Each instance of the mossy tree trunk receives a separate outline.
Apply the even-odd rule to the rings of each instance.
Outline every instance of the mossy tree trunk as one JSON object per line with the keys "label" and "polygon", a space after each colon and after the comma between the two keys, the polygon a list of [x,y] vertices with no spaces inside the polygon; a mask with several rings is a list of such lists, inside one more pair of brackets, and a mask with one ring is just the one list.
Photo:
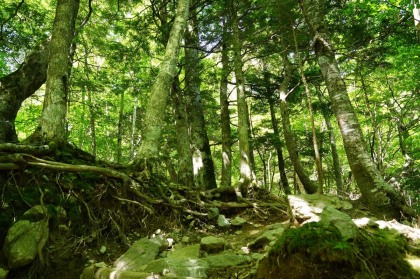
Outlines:
{"label": "mossy tree trunk", "polygon": [[223,28],[222,49],[221,60],[222,68],[220,80],[220,102],[221,110],[220,115],[221,119],[222,149],[222,166],[220,187],[231,187],[231,168],[232,154],[231,145],[232,147],[231,136],[230,118],[229,107],[228,82],[228,77],[230,73],[229,64],[228,50],[227,45],[228,38],[227,37],[227,26],[225,22]]}
{"label": "mossy tree trunk", "polygon": [[177,182],[188,187],[192,188],[194,185],[194,181],[193,166],[192,155],[190,147],[190,133],[189,128],[187,107],[185,98],[181,91],[180,84],[179,76],[176,76],[172,85],[172,90],[171,95],[174,112],[175,124],[177,147],[177,157],[178,163]]}
{"label": "mossy tree trunk", "polygon": [[44,42],[30,53],[23,64],[15,71],[1,78],[0,79],[0,143],[13,142],[18,142],[18,139],[15,128],[15,119],[23,101],[32,95],[45,83],[47,76],[49,49],[49,42]]}
{"label": "mossy tree trunk", "polygon": [[28,139],[29,141],[42,142],[46,142],[53,141],[57,143],[62,143],[66,142],[66,128],[65,124],[66,118],[69,77],[71,64],[70,57],[70,48],[74,36],[75,22],[77,17],[79,6],[79,0],[58,0],[50,45],[50,50],[47,73],[46,88],[43,106],[43,109],[38,127],[34,133]]}
{"label": "mossy tree trunk", "polygon": [[172,27],[170,33],[163,60],[159,67],[159,72],[153,85],[151,91],[146,108],[145,117],[143,124],[144,130],[142,134],[142,140],[136,157],[136,161],[155,159],[159,158],[159,151],[161,143],[162,128],[164,123],[165,110],[167,109],[167,101],[172,85],[174,78],[178,72],[177,65],[181,44],[189,13],[190,0],[178,0],[176,16]]}
{"label": "mossy tree trunk", "polygon": [[240,185],[239,185],[242,195],[246,195],[250,188],[252,183],[252,168],[250,154],[249,132],[248,121],[248,115],[245,91],[245,80],[242,67],[243,66],[241,49],[242,49],[239,33],[239,22],[237,10],[238,1],[234,0],[230,0],[231,8],[231,18],[232,38],[234,69],[236,81],[237,102],[238,118],[238,134],[240,158]]}
{"label": "mossy tree trunk", "polygon": [[329,93],[332,109],[338,122],[349,164],[358,186],[362,194],[362,198],[369,207],[370,210],[375,214],[392,218],[401,218],[401,214],[408,216],[414,215],[412,209],[407,207],[404,199],[401,194],[385,182],[369,155],[357,117],[348,95],[346,86],[342,77],[340,71],[335,55],[335,51],[333,46],[328,37],[324,32],[323,5],[324,1],[309,1],[299,0],[300,7],[310,31],[313,37],[315,54]]}
{"label": "mossy tree trunk", "polygon": [[194,176],[195,186],[200,189],[212,189],[217,187],[216,182],[214,164],[212,157],[205,121],[200,87],[201,83],[200,77],[201,69],[201,62],[197,48],[199,47],[198,28],[195,12],[193,12],[194,17],[191,17],[189,27],[186,32],[185,41],[185,57],[186,61],[185,70],[185,89],[188,100],[187,104],[189,115],[189,121],[191,129],[191,143],[194,171]]}

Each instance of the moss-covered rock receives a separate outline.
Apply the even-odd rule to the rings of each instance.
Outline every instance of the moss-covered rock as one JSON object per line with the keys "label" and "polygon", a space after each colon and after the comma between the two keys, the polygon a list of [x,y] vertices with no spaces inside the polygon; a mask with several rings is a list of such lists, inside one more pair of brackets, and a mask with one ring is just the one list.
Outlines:
{"label": "moss-covered rock", "polygon": [[360,229],[356,239],[344,239],[339,231],[333,226],[326,227],[318,223],[309,223],[297,229],[289,229],[281,236],[266,258],[261,261],[257,273],[257,278],[303,278],[307,277],[316,278],[418,278],[419,274],[412,270],[408,263],[404,260],[407,244],[405,239],[399,235],[389,230],[368,230]]}

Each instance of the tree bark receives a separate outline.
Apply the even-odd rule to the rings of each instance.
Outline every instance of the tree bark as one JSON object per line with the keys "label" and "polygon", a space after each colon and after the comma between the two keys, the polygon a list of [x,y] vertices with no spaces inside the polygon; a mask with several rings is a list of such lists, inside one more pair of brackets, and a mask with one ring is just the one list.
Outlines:
{"label": "tree bark", "polygon": [[228,77],[230,73],[229,66],[229,61],[227,43],[227,27],[225,23],[223,27],[223,32],[222,55],[221,60],[222,68],[220,80],[220,102],[221,110],[220,114],[221,120],[222,151],[222,166],[220,187],[231,187],[231,167],[232,155],[231,144],[232,146],[231,137],[230,116],[229,109],[228,86]]}
{"label": "tree bark", "polygon": [[155,159],[159,158],[159,152],[162,130],[167,102],[168,97],[171,89],[173,80],[177,73],[177,64],[183,36],[189,12],[190,0],[179,0],[177,8],[176,17],[170,33],[163,60],[159,67],[159,72],[153,85],[151,91],[146,109],[144,123],[144,131],[142,135],[142,139],[136,159],[137,163],[142,160]]}
{"label": "tree bark", "polygon": [[23,64],[15,71],[1,78],[0,79],[0,143],[13,142],[18,142],[18,139],[15,128],[15,119],[23,101],[35,93],[46,81],[48,64],[49,50],[49,41],[44,42],[30,53]]}
{"label": "tree bark", "polygon": [[195,16],[190,19],[189,29],[186,33],[185,40],[186,45],[185,52],[186,65],[185,66],[185,89],[188,100],[187,104],[189,115],[189,121],[191,128],[191,145],[194,168],[194,179],[196,187],[200,189],[209,190],[217,187],[216,182],[214,165],[205,123],[204,113],[200,88],[201,80],[200,82],[201,63],[198,50],[199,42],[196,20]]}
{"label": "tree bark", "polygon": [[119,114],[118,123],[118,127],[117,146],[117,162],[120,163],[121,163],[122,157],[122,145],[123,135],[124,109],[125,95],[125,91],[123,90],[120,94]]}
{"label": "tree bark", "polygon": [[285,194],[289,195],[291,192],[287,177],[285,170],[285,165],[284,158],[281,145],[280,144],[277,140],[279,141],[280,139],[280,135],[277,120],[275,113],[274,106],[274,99],[273,101],[270,97],[269,103],[271,119],[272,127],[273,127],[273,131],[276,141],[275,146],[274,146],[276,151],[279,171],[280,177],[280,183],[281,187],[280,188],[284,190]]}
{"label": "tree bark", "polygon": [[178,178],[176,182],[180,183],[190,188],[194,187],[194,179],[193,166],[192,155],[190,147],[190,137],[187,108],[186,105],[186,101],[181,91],[179,77],[177,75],[174,79],[172,92],[171,94],[174,111],[176,135],[177,147],[178,171]]}
{"label": "tree bark", "polygon": [[248,121],[248,116],[244,84],[244,76],[242,68],[242,62],[241,43],[239,35],[239,23],[237,11],[237,0],[231,0],[231,17],[232,37],[234,69],[236,80],[237,101],[238,115],[238,134],[240,158],[240,188],[241,194],[245,196],[250,188],[252,181],[252,171],[250,157],[249,132]]}
{"label": "tree bark", "polygon": [[317,90],[318,97],[321,103],[321,109],[325,122],[329,136],[329,140],[331,149],[331,153],[333,164],[333,171],[337,189],[337,194],[344,195],[345,189],[344,190],[343,178],[339,156],[337,151],[336,140],[333,129],[330,119],[330,115],[328,111],[327,104],[323,99],[324,99],[319,89]]}
{"label": "tree bark", "polygon": [[69,70],[71,66],[71,62],[69,57],[70,47],[74,36],[75,22],[77,17],[79,6],[79,0],[58,0],[50,45],[50,52],[48,64],[46,87],[42,114],[40,120],[39,125],[35,132],[28,138],[29,141],[42,142],[54,141],[57,143],[62,143],[66,142],[66,129],[65,125],[69,77]]}
{"label": "tree bark", "polygon": [[288,86],[290,82],[291,76],[291,66],[286,54],[282,55],[283,62],[285,69],[285,74],[284,79],[281,84],[279,91],[280,95],[280,108],[282,116],[282,123],[284,136],[286,145],[288,152],[296,173],[300,180],[305,190],[308,194],[312,194],[316,192],[317,188],[312,182],[309,177],[306,173],[302,165],[298,155],[296,144],[293,134],[290,127],[291,127],[288,108],[287,102],[288,90]]}
{"label": "tree bark", "polygon": [[[314,48],[320,68],[328,90],[333,110],[338,122],[349,164],[358,186],[362,194],[362,198],[369,207],[370,211],[375,214],[392,218],[401,218],[404,213],[406,217],[415,215],[413,210],[407,206],[404,199],[401,194],[384,181],[375,165],[369,156],[360,126],[347,92],[346,86],[340,72],[335,56],[335,51],[328,37],[323,31],[324,26],[322,8],[323,1],[320,1],[315,4],[299,0],[300,6],[305,18],[305,20],[314,39]],[[308,11],[308,7],[314,8],[314,11]]]}

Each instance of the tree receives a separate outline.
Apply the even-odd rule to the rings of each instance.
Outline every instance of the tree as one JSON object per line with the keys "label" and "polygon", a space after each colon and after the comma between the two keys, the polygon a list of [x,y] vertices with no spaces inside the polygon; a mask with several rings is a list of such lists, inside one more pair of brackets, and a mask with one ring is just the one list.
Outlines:
{"label": "tree", "polygon": [[57,3],[56,13],[50,45],[50,51],[47,74],[46,89],[44,100],[43,109],[38,128],[28,139],[29,141],[40,142],[46,142],[53,141],[60,144],[66,142],[66,132],[65,127],[66,115],[66,111],[68,92],[70,67],[69,54],[71,44],[73,39],[76,19],[79,7],[79,0],[59,0]]}
{"label": "tree", "polygon": [[177,63],[180,50],[181,44],[188,17],[190,1],[188,0],[179,0],[177,8],[176,17],[170,33],[163,60],[159,67],[159,71],[151,91],[148,102],[144,122],[144,131],[142,135],[142,141],[137,154],[136,159],[137,161],[142,160],[157,159],[159,156],[160,141],[161,137],[167,100],[171,89],[174,77],[177,75]]}
{"label": "tree", "polygon": [[361,129],[356,115],[347,93],[347,88],[341,75],[339,66],[335,57],[335,51],[333,46],[325,32],[324,13],[324,2],[320,0],[310,4],[307,0],[299,0],[300,7],[313,38],[314,42],[314,48],[318,63],[325,81],[334,113],[338,122],[343,140],[344,146],[351,169],[362,195],[363,199],[368,205],[371,211],[376,214],[382,214],[394,218],[400,218],[401,213],[406,214],[409,216],[413,215],[412,211],[406,207],[405,202],[400,193],[398,193],[390,185],[385,182],[369,156]]}
{"label": "tree", "polygon": [[46,81],[49,49],[49,43],[46,41],[31,52],[28,56],[23,64],[15,71],[5,76],[0,78],[0,143],[11,142],[17,142],[18,140],[15,128],[15,120],[18,112],[21,107],[23,101],[32,95]]}
{"label": "tree", "polygon": [[239,24],[237,8],[238,4],[236,0],[230,0],[231,10],[231,18],[232,38],[231,36],[233,52],[234,70],[236,81],[237,102],[238,112],[238,131],[240,159],[240,192],[245,196],[249,190],[252,182],[252,169],[250,151],[249,135],[248,116],[248,111],[245,93],[245,83],[242,66],[242,61],[241,42],[239,34]]}
{"label": "tree", "polygon": [[189,115],[189,122],[191,129],[191,149],[194,168],[194,179],[196,187],[200,189],[212,189],[217,187],[215,175],[214,165],[211,153],[209,141],[207,134],[200,88],[201,60],[197,49],[199,46],[199,36],[197,20],[195,10],[190,20],[190,24],[185,37],[185,58],[186,62],[185,69],[185,89],[188,99],[187,104]]}

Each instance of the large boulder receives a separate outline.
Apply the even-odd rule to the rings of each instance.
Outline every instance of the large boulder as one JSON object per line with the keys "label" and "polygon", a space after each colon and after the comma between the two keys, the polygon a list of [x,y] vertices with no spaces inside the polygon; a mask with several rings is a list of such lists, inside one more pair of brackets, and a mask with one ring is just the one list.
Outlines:
{"label": "large boulder", "polygon": [[210,268],[224,268],[238,266],[246,264],[248,261],[249,257],[242,255],[238,255],[231,251],[222,254],[212,255],[205,258],[204,259],[208,264]]}
{"label": "large boulder", "polygon": [[304,194],[302,195],[288,195],[289,202],[293,216],[300,222],[306,221],[307,222],[318,222],[320,219],[319,215],[322,213],[325,207],[329,206],[339,210],[348,210],[352,209],[352,205],[350,202],[342,200],[338,196],[329,194]]}
{"label": "large boulder", "polygon": [[326,227],[332,226],[336,228],[339,232],[344,240],[347,240],[356,238],[358,233],[358,227],[353,221],[350,216],[332,207],[328,206],[324,208],[324,209],[320,217],[321,219],[320,224]]}
{"label": "large boulder", "polygon": [[127,251],[114,262],[114,266],[115,270],[142,271],[142,266],[156,259],[156,258],[159,253],[161,245],[160,245],[153,241],[151,241],[147,238],[142,238],[134,243]]}
{"label": "large boulder", "polygon": [[8,266],[12,269],[24,266],[32,262],[38,254],[42,262],[42,250],[48,238],[49,231],[48,228],[48,212],[46,206],[37,205],[24,213],[22,219],[13,224],[11,228],[8,230],[3,247],[4,254],[8,261]]}

